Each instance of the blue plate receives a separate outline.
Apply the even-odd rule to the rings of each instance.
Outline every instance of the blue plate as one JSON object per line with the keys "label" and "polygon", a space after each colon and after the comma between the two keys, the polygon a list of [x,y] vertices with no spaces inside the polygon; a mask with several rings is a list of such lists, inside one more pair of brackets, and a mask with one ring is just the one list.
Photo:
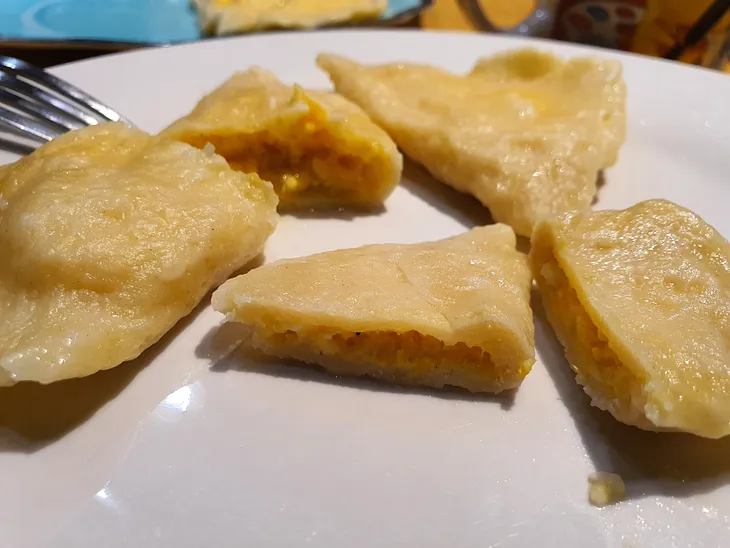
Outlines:
{"label": "blue plate", "polygon": [[[12,42],[56,42],[87,41],[99,43],[159,45],[195,41],[204,38],[199,29],[196,14],[190,0],[0,0],[0,40]],[[390,0],[388,8],[378,22],[383,24],[403,20],[416,15],[422,9],[430,4],[431,0]]]}

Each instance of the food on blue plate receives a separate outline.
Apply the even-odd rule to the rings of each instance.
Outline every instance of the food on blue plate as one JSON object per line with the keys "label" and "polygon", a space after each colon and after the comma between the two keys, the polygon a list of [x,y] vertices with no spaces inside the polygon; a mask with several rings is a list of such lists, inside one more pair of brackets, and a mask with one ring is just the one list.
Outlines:
{"label": "food on blue plate", "polygon": [[316,364],[337,375],[369,376],[385,382],[433,387],[456,386],[475,392],[498,392],[519,386],[534,364],[534,331],[529,303],[531,279],[526,257],[515,250],[516,236],[508,226],[502,224],[476,228],[459,236],[435,242],[402,245],[382,244],[330,252],[268,264],[226,282],[212,296],[213,307],[226,315],[229,321],[244,323],[250,336],[246,345],[266,354]]}
{"label": "food on blue plate", "polygon": [[651,200],[620,211],[575,212],[539,222],[532,236],[531,265],[550,321],[566,351],[567,358],[594,405],[611,413],[618,421],[650,430],[679,430],[714,439],[730,434],[730,244],[714,229],[690,211],[665,200]]}
{"label": "food on blue plate", "polygon": [[376,19],[388,8],[388,0],[194,0],[202,27],[208,34],[223,35],[265,29],[312,28],[365,20]]}
{"label": "food on blue plate", "polygon": [[590,58],[562,59],[553,55],[532,50],[517,50],[480,61],[468,76],[456,75],[431,66],[399,63],[376,66],[363,65],[336,55],[319,55],[318,63],[329,75],[337,91],[359,105],[388,132],[405,154],[425,166],[435,177],[459,190],[473,195],[489,208],[494,219],[511,225],[518,234],[529,236],[536,220],[550,214],[589,208],[594,197],[598,172],[614,163],[625,136],[625,89],[620,62]]}
{"label": "food on blue plate", "polygon": [[87,375],[116,366],[139,355],[195,307],[207,292],[258,254],[277,223],[277,198],[270,184],[255,176],[233,171],[222,157],[162,137],[154,137],[120,123],[110,123],[70,132],[12,164],[0,167],[0,330],[0,387],[27,380],[45,383]]}
{"label": "food on blue plate", "polygon": [[362,209],[378,208],[399,182],[402,166],[402,158],[395,145],[385,132],[373,123],[361,109],[340,95],[323,91],[306,91],[297,86],[284,85],[270,72],[257,68],[236,74],[218,88],[202,99],[192,112],[163,131],[163,135],[186,142],[200,148],[209,143],[238,170],[257,173],[264,179],[272,182],[281,202],[281,208],[290,210],[316,208],[325,209],[344,207]]}

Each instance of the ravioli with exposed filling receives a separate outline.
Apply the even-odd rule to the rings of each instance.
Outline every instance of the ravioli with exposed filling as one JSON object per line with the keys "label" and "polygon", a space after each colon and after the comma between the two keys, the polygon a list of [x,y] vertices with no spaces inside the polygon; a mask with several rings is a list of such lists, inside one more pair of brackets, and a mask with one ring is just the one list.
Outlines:
{"label": "ravioli with exposed filling", "polygon": [[175,141],[149,135],[118,123],[100,125],[64,134],[16,163],[0,167],[0,340],[0,387],[27,380],[45,383],[87,375],[116,366],[139,355],[193,309],[211,287],[217,285],[259,253],[276,223],[276,196],[269,182],[231,170],[223,158]]}
{"label": "ravioli with exposed filling", "polygon": [[346,249],[272,263],[226,282],[213,294],[213,308],[226,314],[229,320],[244,323],[250,333],[248,346],[279,358],[291,358],[322,366],[334,374],[366,376],[397,384],[435,387],[456,386],[475,392],[498,392],[518,386],[534,364],[534,334],[529,298],[531,279],[526,257],[515,249],[515,234],[506,224],[476,228],[462,235],[440,241],[407,245],[385,244]]}
{"label": "ravioli with exposed filling", "polygon": [[311,28],[328,26],[340,23],[377,19],[388,7],[388,0],[193,0],[197,8],[201,25],[207,34],[224,35],[255,30],[279,28]]}
{"label": "ravioli with exposed filling", "polygon": [[249,71],[238,73],[199,102],[192,112],[163,131],[163,135],[186,142],[200,148],[209,143],[238,170],[258,173],[263,179],[271,181],[280,198],[282,209],[339,208],[371,209],[380,207],[399,181],[402,167],[402,158],[395,145],[385,132],[373,123],[361,109],[340,95],[322,91],[308,91],[283,84],[270,72],[253,67]]}
{"label": "ravioli with exposed filling", "polygon": [[399,63],[379,66],[365,66],[334,55],[320,55],[317,62],[329,75],[337,91],[359,105],[388,132],[405,154],[426,167],[435,177],[459,190],[473,195],[489,208],[494,219],[511,225],[518,234],[529,236],[536,219],[557,213],[589,208],[596,191],[598,171],[613,164],[625,137],[625,87],[619,62],[589,58],[578,58],[565,61],[553,55],[532,50],[518,50],[480,61],[469,76],[455,75],[431,66]]}
{"label": "ravioli with exposed filling", "polygon": [[608,411],[621,422],[652,430],[679,430],[714,439],[730,433],[730,244],[715,230],[691,211],[664,200],[651,200],[621,211],[601,211],[593,213],[572,213],[538,223],[532,237],[531,264],[549,318],[581,385],[597,407]]}

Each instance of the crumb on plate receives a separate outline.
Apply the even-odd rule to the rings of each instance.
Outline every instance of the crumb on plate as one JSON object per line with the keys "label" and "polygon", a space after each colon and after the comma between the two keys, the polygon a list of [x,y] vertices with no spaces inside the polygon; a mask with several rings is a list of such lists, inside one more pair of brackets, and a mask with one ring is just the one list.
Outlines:
{"label": "crumb on plate", "polygon": [[597,507],[602,507],[613,504],[625,499],[626,495],[626,488],[623,480],[618,474],[603,472],[597,472],[590,475],[588,479],[590,484],[588,497],[591,504]]}

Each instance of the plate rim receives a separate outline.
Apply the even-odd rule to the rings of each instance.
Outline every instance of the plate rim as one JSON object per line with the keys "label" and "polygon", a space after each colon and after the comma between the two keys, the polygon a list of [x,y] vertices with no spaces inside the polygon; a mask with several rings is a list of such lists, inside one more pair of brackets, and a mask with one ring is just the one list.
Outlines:
{"label": "plate rim", "polygon": [[364,35],[369,34],[376,38],[383,36],[394,37],[405,35],[410,39],[415,36],[416,40],[429,39],[443,40],[450,39],[498,42],[504,41],[506,47],[542,47],[546,49],[558,49],[574,55],[594,55],[619,59],[628,59],[682,71],[694,71],[697,76],[714,78],[716,83],[723,82],[730,87],[729,75],[719,70],[646,55],[638,53],[540,37],[514,35],[503,33],[484,33],[444,30],[427,30],[412,28],[399,28],[395,29],[358,27],[352,28],[333,27],[320,29],[297,31],[278,30],[264,33],[215,37],[207,40],[161,45],[152,45],[134,49],[111,52],[90,58],[63,63],[48,68],[52,70],[74,68],[83,64],[103,62],[109,58],[133,55],[147,55],[153,52],[191,48],[205,48],[229,42],[273,41],[305,35],[316,39],[319,35],[340,36],[344,39],[351,35]]}
{"label": "plate rim", "polygon": [[[518,37],[486,35],[475,35],[460,33],[447,32],[443,33],[429,33],[436,34],[454,36],[459,36],[459,40],[466,40],[469,42],[458,42],[464,44],[463,49],[467,50],[466,44],[472,45],[483,39],[495,46],[490,46],[495,51],[505,48],[515,47],[515,45],[521,44],[529,47],[532,45],[538,47],[542,44],[548,51],[553,51],[570,56],[575,54],[580,55],[585,55],[589,51],[596,51],[598,55],[607,58],[624,58],[627,56],[634,57],[638,57],[644,60],[638,63],[632,60],[631,63],[635,66],[648,67],[642,63],[645,61],[658,61],[665,66],[678,65],[674,63],[656,59],[649,58],[638,55],[630,55],[620,52],[587,46],[564,43],[550,40],[540,40],[531,38],[527,39]],[[99,65],[94,63],[108,63],[105,59],[109,56],[101,56],[101,57],[68,63],[56,66],[52,71],[58,70],[59,75],[64,76],[68,74],[73,81],[74,72],[72,69],[78,65],[84,68],[79,70],[77,75],[79,76],[83,73],[92,73],[94,69],[101,70],[102,74],[96,76],[104,78],[104,74],[113,74],[112,68],[105,65]],[[361,34],[366,33],[377,38],[387,36],[388,41],[396,44],[399,34],[412,33],[422,34],[422,38],[414,39],[410,43],[411,47],[416,47],[421,39],[426,40],[433,39],[432,36],[424,36],[426,33],[420,30],[411,30],[389,31],[365,29],[356,29],[358,30],[315,31],[311,34],[323,34],[331,35],[335,33],[348,34]],[[171,46],[168,48],[151,48],[154,53],[146,50],[147,49],[133,51],[116,53],[111,55],[160,55],[160,57],[153,57],[154,62],[159,60],[164,61],[166,53],[157,53],[157,50],[174,49],[176,54],[180,53],[174,48],[188,48],[190,47],[202,49],[209,48],[218,52],[226,48],[216,45],[218,41],[214,43],[206,42],[197,42],[175,46]],[[261,35],[241,37],[230,37],[220,40],[231,40],[236,42],[230,45],[231,54],[235,54],[237,47],[245,53],[245,47],[252,47],[248,45],[244,47],[237,45],[237,41],[250,40],[258,41],[263,40],[275,40],[280,38],[273,35]],[[673,68],[666,71],[660,68],[660,78],[667,78],[676,79],[679,81],[689,79],[685,73],[675,73]],[[707,80],[702,77],[698,77],[699,81],[697,82],[696,87],[692,86],[692,89],[696,92],[709,82],[716,82],[711,80]],[[115,470],[113,474],[108,474],[112,483],[112,492],[117,484],[113,482],[120,482],[118,470]],[[565,518],[568,523],[572,523],[573,516],[577,515],[583,510],[580,506]],[[574,501],[579,499],[581,492],[570,491],[570,495],[565,498]],[[468,49],[469,61],[479,56],[480,52],[473,49]],[[152,367],[147,367],[143,373],[150,374],[150,370],[156,367],[160,367],[164,364],[158,363]],[[243,59],[239,59],[242,68],[252,62],[243,57]],[[713,94],[725,96],[724,90],[728,88],[721,88],[715,90]],[[86,507],[77,514],[82,518],[87,518]],[[573,392],[582,397],[580,387],[571,385],[574,388]],[[83,522],[77,520],[77,516],[75,516],[68,522],[73,525]],[[395,53],[388,53],[388,58],[397,59],[398,55],[397,49]],[[582,408],[589,409],[588,402],[581,400],[582,404]],[[147,421],[152,414],[151,411],[145,418],[143,424],[149,425]],[[286,40],[292,40],[292,33],[279,33],[286,34]],[[206,378],[203,375],[193,378],[194,381]],[[569,450],[564,447],[560,450],[562,455]],[[146,85],[153,84],[156,79],[150,79]],[[338,41],[338,38],[329,38],[328,42]],[[194,56],[200,58],[205,56],[195,52]],[[679,64],[679,67],[690,68],[694,67]],[[604,516],[611,511],[607,509],[602,512]],[[487,52],[481,52],[482,55],[491,54],[493,51]],[[410,53],[404,53],[403,57],[410,57]],[[232,65],[232,62],[226,61],[225,66]],[[134,65],[135,61],[132,59],[129,65]],[[550,385],[557,384],[556,381],[552,380]],[[125,398],[124,394],[114,398]],[[120,409],[125,406],[118,406],[113,409]],[[144,378],[137,381],[139,386]],[[533,371],[532,376],[536,375],[538,371]],[[570,409],[570,405],[566,403],[565,407]],[[576,430],[579,431],[580,427],[576,424]],[[173,340],[178,340],[179,334],[178,334]],[[536,379],[532,378],[532,383],[535,384]],[[127,393],[126,397],[128,402],[130,397]],[[317,36],[312,38],[312,40],[318,40]],[[67,67],[69,69],[68,73],[64,72]],[[88,67],[83,64],[92,63]],[[165,358],[158,357],[157,359],[165,360]],[[677,93],[677,90],[672,90],[673,93]],[[723,76],[720,72],[715,74]],[[570,428],[572,428],[572,418],[571,420]],[[706,72],[710,69],[702,69]],[[535,408],[527,404],[527,407]],[[74,433],[78,435],[78,429]],[[153,63],[146,63],[149,65],[155,64]],[[302,39],[302,35],[297,38]],[[520,43],[515,41],[520,39]],[[184,55],[179,55],[179,57],[184,57]],[[547,368],[543,364],[543,369]],[[608,545],[608,539],[605,544]],[[83,431],[84,424],[81,428]],[[111,403],[115,403],[114,399]],[[135,533],[138,531],[131,531]]]}

